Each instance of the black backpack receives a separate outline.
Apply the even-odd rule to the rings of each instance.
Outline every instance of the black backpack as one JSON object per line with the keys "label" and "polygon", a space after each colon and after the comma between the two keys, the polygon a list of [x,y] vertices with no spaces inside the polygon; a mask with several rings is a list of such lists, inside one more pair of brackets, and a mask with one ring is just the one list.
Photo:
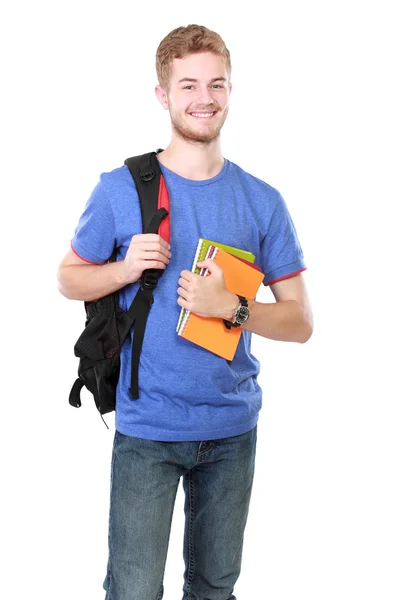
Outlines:
{"label": "black backpack", "polygon": [[[138,372],[140,355],[148,316],[153,301],[153,292],[163,271],[162,269],[146,269],[141,276],[139,289],[129,309],[125,311],[120,308],[118,291],[112,293],[95,301],[85,301],[86,321],[84,330],[78,339],[74,347],[75,356],[79,357],[78,378],[73,385],[69,397],[69,403],[76,408],[81,406],[80,392],[84,385],[93,395],[96,406],[101,415],[115,410],[116,392],[120,369],[120,348],[133,327],[134,331],[132,346],[131,385],[129,391],[132,401],[139,398]],[[126,159],[123,164],[127,165],[134,180],[140,201],[143,233],[157,233],[161,222],[169,213],[169,197],[156,155],[161,149],[157,151]],[[117,249],[115,248],[109,260],[113,263],[116,259]]]}

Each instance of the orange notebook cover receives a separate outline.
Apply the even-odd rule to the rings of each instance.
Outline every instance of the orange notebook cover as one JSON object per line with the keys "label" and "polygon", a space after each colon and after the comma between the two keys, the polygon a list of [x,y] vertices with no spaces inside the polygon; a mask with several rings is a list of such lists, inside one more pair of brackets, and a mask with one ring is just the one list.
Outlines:
{"label": "orange notebook cover", "polygon": [[[184,338],[228,360],[233,360],[242,332],[240,327],[227,330],[221,318],[201,317],[193,313],[189,312],[181,324],[178,334]],[[215,247],[212,258],[223,270],[227,290],[250,299],[254,299],[265,275],[252,265],[250,265],[225,251],[221,248]]]}

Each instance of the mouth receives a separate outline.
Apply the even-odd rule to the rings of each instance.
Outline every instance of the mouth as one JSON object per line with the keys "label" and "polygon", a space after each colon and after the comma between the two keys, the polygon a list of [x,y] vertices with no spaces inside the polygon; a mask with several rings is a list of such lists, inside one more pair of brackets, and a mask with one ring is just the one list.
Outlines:
{"label": "mouth", "polygon": [[206,121],[212,119],[214,115],[215,115],[217,111],[212,111],[214,112],[195,112],[189,113],[192,117],[197,119],[200,120]]}

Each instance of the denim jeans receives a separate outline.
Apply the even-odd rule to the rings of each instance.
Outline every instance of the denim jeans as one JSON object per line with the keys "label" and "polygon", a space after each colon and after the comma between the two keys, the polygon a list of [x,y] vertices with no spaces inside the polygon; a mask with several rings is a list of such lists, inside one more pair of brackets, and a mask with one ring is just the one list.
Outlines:
{"label": "denim jeans", "polygon": [[248,514],[254,473],[257,435],[257,426],[250,431],[237,436],[207,441],[169,442],[153,441],[115,433],[112,457],[109,532],[109,558],[104,586],[107,600],[161,600],[164,592],[163,581],[173,513],[179,482],[182,475],[185,498],[185,519],[183,553],[185,565],[184,575],[183,600],[237,600],[232,591],[240,573],[244,533]]}

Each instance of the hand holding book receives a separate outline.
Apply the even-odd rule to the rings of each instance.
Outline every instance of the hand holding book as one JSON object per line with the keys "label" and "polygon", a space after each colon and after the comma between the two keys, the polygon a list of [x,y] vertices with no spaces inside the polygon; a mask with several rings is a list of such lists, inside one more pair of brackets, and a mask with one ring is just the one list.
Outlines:
{"label": "hand holding book", "polygon": [[202,317],[208,317],[229,318],[237,306],[238,300],[236,295],[228,290],[225,283],[224,273],[221,267],[210,258],[196,264],[201,269],[200,274],[196,274],[190,271],[182,271],[180,279],[178,281],[179,286],[178,293],[180,297],[178,300],[178,304],[185,309]]}
{"label": "hand holding book", "polygon": [[[211,250],[213,258],[199,263],[195,261],[192,269],[204,274],[204,269],[209,269],[211,277],[205,277],[189,271],[182,271],[182,277],[179,281],[182,285],[178,291],[181,297],[186,294],[187,300],[178,299],[178,303],[183,307],[184,312],[178,322],[177,331],[180,336],[209,350],[228,360],[232,360],[236,351],[242,331],[240,327],[228,330],[223,323],[223,319],[231,316],[237,305],[237,295],[234,304],[230,304],[236,294],[249,298],[254,299],[260,285],[264,277],[258,267],[251,263],[227,252],[222,247],[215,247]],[[211,293],[217,291],[221,293],[220,300],[216,303],[216,296]],[[231,310],[230,315],[221,312],[226,310]],[[227,303],[226,308],[222,303],[222,298]],[[200,316],[201,307],[205,316]],[[207,292],[210,297],[206,300]]]}

